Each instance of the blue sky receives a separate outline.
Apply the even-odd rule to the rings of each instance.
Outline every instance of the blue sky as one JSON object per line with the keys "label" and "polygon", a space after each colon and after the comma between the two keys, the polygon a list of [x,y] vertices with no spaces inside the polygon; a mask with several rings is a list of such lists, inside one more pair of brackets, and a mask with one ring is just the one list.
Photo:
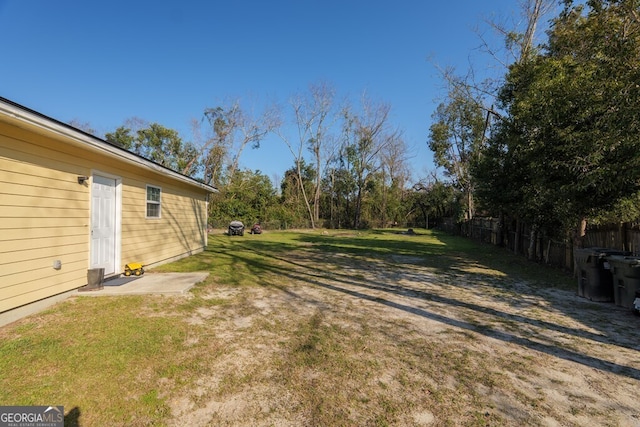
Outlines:
{"label": "blue sky", "polygon": [[[476,65],[488,59],[476,51],[481,42],[474,28],[492,37],[483,19],[505,19],[519,14],[518,3],[511,0],[459,0],[443,1],[315,0],[177,1],[115,0],[107,1],[67,0],[0,0],[0,95],[58,120],[86,122],[102,136],[134,116],[178,130],[185,141],[191,139],[190,120],[200,119],[205,108],[218,106],[225,99],[240,98],[242,103],[276,101],[284,105],[292,94],[306,90],[309,84],[324,80],[334,85],[340,97],[358,98],[365,90],[371,97],[391,104],[393,124],[402,130],[413,155],[411,163],[416,180],[435,168],[426,142],[432,114],[443,91],[443,82],[433,63],[466,71],[470,58]],[[245,150],[240,166],[260,171],[273,178],[294,164],[285,144],[272,137],[257,150]]]}

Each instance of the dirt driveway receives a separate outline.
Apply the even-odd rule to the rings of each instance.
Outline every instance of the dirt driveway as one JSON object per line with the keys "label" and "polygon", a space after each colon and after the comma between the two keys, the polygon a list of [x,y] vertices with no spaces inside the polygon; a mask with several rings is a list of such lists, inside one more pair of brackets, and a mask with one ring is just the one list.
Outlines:
{"label": "dirt driveway", "polygon": [[185,321],[194,327],[193,345],[208,340],[207,372],[193,390],[166,398],[173,412],[168,425],[182,426],[232,425],[236,426],[367,425],[439,426],[443,425],[618,426],[640,426],[640,317],[607,303],[593,303],[570,292],[523,282],[496,270],[463,260],[440,262],[420,256],[389,255],[374,259],[356,255],[321,254],[308,248],[291,252],[277,259],[277,267],[263,267],[269,271],[256,286],[240,287],[212,284],[201,290],[202,303]]}

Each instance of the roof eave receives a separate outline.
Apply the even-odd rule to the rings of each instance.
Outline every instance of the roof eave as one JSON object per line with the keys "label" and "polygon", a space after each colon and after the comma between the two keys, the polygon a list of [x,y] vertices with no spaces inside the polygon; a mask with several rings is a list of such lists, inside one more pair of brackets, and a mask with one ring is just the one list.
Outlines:
{"label": "roof eave", "polygon": [[13,102],[0,97],[0,113],[11,118],[17,125],[22,124],[26,127],[39,129],[48,133],[56,135],[76,145],[104,155],[108,157],[119,159],[127,163],[169,176],[188,185],[194,186],[211,193],[219,192],[217,188],[203,183],[158,164],[82,131]]}

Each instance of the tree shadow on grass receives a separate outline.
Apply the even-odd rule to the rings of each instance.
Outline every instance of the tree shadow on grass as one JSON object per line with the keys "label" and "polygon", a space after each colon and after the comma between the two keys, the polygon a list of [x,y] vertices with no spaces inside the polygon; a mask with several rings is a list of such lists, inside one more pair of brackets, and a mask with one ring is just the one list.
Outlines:
{"label": "tree shadow on grass", "polygon": [[[593,341],[599,343],[634,349],[633,345],[616,342],[612,338],[586,330],[573,328],[468,302],[463,299],[468,289],[461,285],[460,300],[430,292],[393,283],[392,277],[373,283],[351,272],[345,273],[328,266],[337,267],[353,266],[356,258],[383,260],[391,254],[400,252],[405,255],[438,257],[430,266],[441,274],[451,274],[460,263],[470,263],[464,254],[453,251],[448,253],[442,243],[412,242],[408,246],[405,242],[389,241],[377,242],[370,239],[349,238],[333,245],[321,237],[301,235],[301,241],[313,244],[302,254],[304,262],[296,260],[294,254],[276,242],[241,242],[236,250],[227,254],[254,271],[258,276],[267,272],[279,278],[279,283],[286,279],[302,282],[356,298],[368,301],[452,326],[484,335],[491,338],[518,345],[587,366],[640,380],[640,369],[600,359],[552,344],[539,342],[516,333],[502,331],[491,327],[488,322],[484,324],[473,323],[437,313],[429,309],[382,297],[385,293],[395,298],[399,296],[421,302],[430,301],[475,312],[499,320],[507,320]],[[272,283],[264,279],[261,284],[277,288],[295,297],[301,298],[285,285]],[[507,281],[514,280],[509,273],[504,273]],[[248,257],[245,250],[261,257]],[[472,262],[480,264],[482,256]]]}

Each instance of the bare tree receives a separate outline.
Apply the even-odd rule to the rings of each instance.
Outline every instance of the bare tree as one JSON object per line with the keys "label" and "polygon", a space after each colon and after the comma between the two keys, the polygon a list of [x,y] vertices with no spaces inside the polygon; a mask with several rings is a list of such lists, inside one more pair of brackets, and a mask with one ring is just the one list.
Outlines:
{"label": "bare tree", "polygon": [[315,228],[315,217],[311,208],[310,202],[304,184],[302,170],[304,163],[304,159],[303,154],[305,146],[309,136],[309,131],[305,126],[301,117],[304,115],[304,103],[298,98],[294,98],[289,102],[294,111],[295,120],[297,125],[297,138],[292,139],[284,132],[280,128],[276,132],[288,148],[294,159],[297,177],[296,181],[299,183],[299,188],[302,195],[312,228]]}
{"label": "bare tree", "polygon": [[148,121],[136,116],[128,118],[123,122],[125,127],[131,130],[131,132],[136,133],[141,130],[149,127],[150,123]]}
{"label": "bare tree", "polygon": [[353,226],[358,229],[361,225],[362,204],[367,185],[373,175],[382,167],[381,152],[390,145],[397,145],[401,139],[401,131],[391,128],[389,121],[390,105],[383,103],[374,103],[365,94],[362,98],[361,112],[357,113],[348,107],[344,112],[345,122],[344,132],[346,157],[350,164],[355,178],[356,188],[356,195]]}
{"label": "bare tree", "polygon": [[520,8],[520,13],[519,20],[506,20],[499,22],[494,19],[485,21],[491,28],[496,33],[502,36],[505,42],[503,46],[505,50],[492,46],[483,36],[479,34],[482,44],[481,50],[488,54],[506,69],[510,63],[519,62],[527,58],[532,54],[536,40],[538,26],[541,20],[555,10],[559,2],[555,0],[520,0],[519,4]]}
{"label": "bare tree", "polygon": [[382,164],[388,173],[391,186],[395,186],[399,188],[404,188],[406,184],[411,178],[411,174],[410,169],[407,163],[409,157],[407,147],[404,140],[401,138],[397,138],[395,143],[385,145],[381,153],[381,158]]}
{"label": "bare tree", "polygon": [[[382,149],[380,154],[383,183],[382,190],[383,191],[380,209],[382,216],[382,224],[387,224],[389,219],[398,220],[398,211],[403,194],[406,185],[409,180],[411,175],[409,167],[407,163],[408,157],[406,145],[402,137],[398,137],[393,143],[387,144]],[[386,214],[391,214],[392,218],[388,218]]]}
{"label": "bare tree", "polygon": [[[308,93],[297,95],[291,98],[290,105],[293,111],[293,118],[296,128],[296,134],[293,138],[282,132],[276,132],[287,146],[294,159],[300,189],[308,214],[313,229],[319,220],[322,171],[332,148],[332,139],[329,133],[335,121],[333,113],[334,107],[335,89],[326,83],[310,84]],[[303,172],[305,146],[312,153],[316,174],[312,198],[312,202],[304,187]]]}
{"label": "bare tree", "polygon": [[68,122],[69,125],[84,132],[92,135],[96,135],[96,131],[89,122],[84,122],[79,119],[75,118]]}
{"label": "bare tree", "polygon": [[518,19],[503,19],[499,22],[497,18],[488,19],[484,21],[492,31],[503,38],[505,44],[493,45],[478,28],[475,32],[480,40],[479,51],[488,55],[491,60],[488,66],[480,67],[485,70],[491,68],[497,63],[497,71],[494,76],[480,76],[472,62],[465,74],[458,74],[456,70],[451,67],[443,67],[434,63],[434,67],[438,70],[444,83],[444,88],[447,93],[456,93],[464,99],[476,100],[479,107],[488,112],[495,118],[501,115],[492,108],[510,64],[519,62],[530,56],[534,51],[538,28],[541,20],[552,12],[559,3],[555,0],[519,0],[520,12]]}
{"label": "bare tree", "polygon": [[329,160],[335,148],[335,140],[329,133],[336,120],[336,116],[332,114],[334,109],[335,89],[327,83],[322,82],[318,84],[314,84],[310,86],[310,98],[304,127],[309,129],[311,136],[308,140],[308,148],[312,153],[315,161],[316,177],[313,199],[313,218],[316,223],[319,221],[321,186],[324,166]]}
{"label": "bare tree", "polygon": [[205,159],[205,179],[209,182],[215,179],[220,179],[224,168],[227,172],[226,179],[230,181],[238,167],[241,156],[247,145],[251,144],[252,148],[259,148],[264,137],[280,125],[279,112],[273,107],[268,107],[259,114],[249,114],[241,108],[240,102],[236,100],[226,105],[205,109],[204,117],[210,126],[210,137],[205,140],[201,148]]}

